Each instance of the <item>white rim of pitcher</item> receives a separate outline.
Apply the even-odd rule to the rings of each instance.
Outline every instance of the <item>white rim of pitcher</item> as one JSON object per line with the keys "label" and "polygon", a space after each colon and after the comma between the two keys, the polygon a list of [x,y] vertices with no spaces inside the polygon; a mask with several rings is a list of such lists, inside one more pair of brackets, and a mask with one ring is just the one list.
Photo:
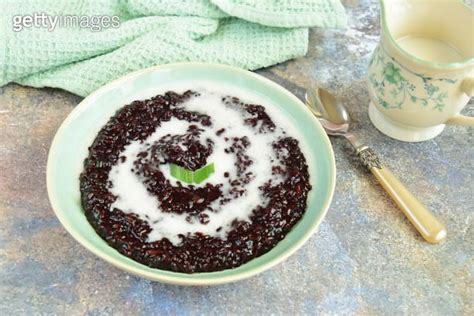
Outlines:
{"label": "white rim of pitcher", "polygon": [[[418,57],[414,55],[409,53],[405,50],[399,45],[397,43],[388,30],[388,27],[385,15],[385,0],[380,0],[381,6],[381,23],[383,28],[389,39],[393,44],[397,48],[401,51],[401,53],[407,57],[411,58],[420,63],[433,67],[437,68],[452,69],[461,68],[465,66],[470,64],[474,64],[474,57],[467,58],[461,62],[446,63],[429,61]],[[457,1],[469,10],[474,11],[470,7],[461,0]]]}

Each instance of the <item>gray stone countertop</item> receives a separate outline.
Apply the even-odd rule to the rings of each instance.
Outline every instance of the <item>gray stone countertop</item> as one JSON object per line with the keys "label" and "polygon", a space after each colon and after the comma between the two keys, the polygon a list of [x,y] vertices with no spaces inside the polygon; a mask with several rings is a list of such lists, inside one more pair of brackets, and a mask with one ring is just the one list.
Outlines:
{"label": "gray stone countertop", "polygon": [[[30,88],[12,84],[0,87],[0,315],[45,313],[98,315],[107,314],[262,314],[419,314],[433,315],[474,314],[474,247],[472,222],[473,214],[473,164],[472,129],[448,126],[436,139],[420,143],[403,143],[384,136],[371,125],[366,111],[369,100],[364,80],[369,59],[379,37],[378,4],[372,0],[346,0],[344,4],[349,14],[350,25],[347,30],[311,29],[309,53],[305,56],[258,72],[282,85],[301,98],[306,88],[318,83],[332,90],[350,110],[354,123],[354,132],[380,153],[384,161],[412,192],[432,210],[447,227],[448,239],[440,245],[431,245],[424,241],[371,176],[358,162],[345,140],[332,138],[337,167],[337,181],[335,195],[327,215],[316,234],[294,255],[278,266],[253,278],[232,284],[204,288],[174,286],[153,282],[130,275],[111,266],[83,248],[64,230],[52,212],[47,196],[45,176],[48,150],[57,128],[81,98],[60,90]],[[471,103],[465,112],[472,115],[474,108]]]}

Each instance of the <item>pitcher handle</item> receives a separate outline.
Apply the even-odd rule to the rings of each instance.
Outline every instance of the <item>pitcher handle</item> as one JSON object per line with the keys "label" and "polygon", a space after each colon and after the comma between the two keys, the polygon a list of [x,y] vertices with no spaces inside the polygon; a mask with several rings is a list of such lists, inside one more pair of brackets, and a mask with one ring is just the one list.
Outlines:
{"label": "pitcher handle", "polygon": [[[445,124],[456,125],[474,126],[474,117],[465,116],[463,115],[457,114],[449,119]],[[460,88],[462,92],[463,92],[470,97],[473,97],[474,93],[474,77],[469,77],[471,78],[466,78],[461,84]]]}

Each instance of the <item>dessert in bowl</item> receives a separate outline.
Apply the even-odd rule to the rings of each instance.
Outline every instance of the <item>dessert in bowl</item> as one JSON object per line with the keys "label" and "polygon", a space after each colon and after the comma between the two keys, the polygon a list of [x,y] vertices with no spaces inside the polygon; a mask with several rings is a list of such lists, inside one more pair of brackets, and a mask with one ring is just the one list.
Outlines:
{"label": "dessert in bowl", "polygon": [[335,168],[330,142],[319,124],[297,98],[276,84],[258,75],[232,67],[197,63],[182,63],[151,68],[134,73],[105,86],[89,96],[73,111],[60,128],[52,145],[48,162],[48,191],[53,208],[66,229],[84,246],[102,258],[127,271],[155,280],[178,284],[201,285],[230,282],[256,274],[280,262],[299,248],[315,230],[328,208],[334,188]]}

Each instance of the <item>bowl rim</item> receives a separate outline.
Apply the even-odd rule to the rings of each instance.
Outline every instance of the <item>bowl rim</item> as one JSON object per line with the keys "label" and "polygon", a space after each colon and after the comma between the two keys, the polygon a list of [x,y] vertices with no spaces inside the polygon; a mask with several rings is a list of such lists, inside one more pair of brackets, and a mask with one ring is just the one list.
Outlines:
{"label": "bowl rim", "polygon": [[[334,194],[336,177],[336,168],[334,152],[328,136],[319,122],[310,111],[298,98],[285,88],[273,81],[259,74],[240,68],[221,64],[201,62],[179,62],[150,67],[135,71],[110,82],[99,88],[83,99],[65,118],[56,132],[50,147],[48,154],[46,177],[48,197],[54,213],[68,233],[80,244],[88,250],[103,260],[124,271],[151,280],[177,285],[208,286],[234,282],[248,278],[271,268],[282,262],[297,251],[316,231],[328,210]],[[325,147],[329,155],[328,185],[329,189],[326,198],[321,204],[321,212],[311,224],[310,228],[303,232],[302,236],[287,248],[280,256],[269,260],[249,270],[216,278],[185,279],[181,277],[155,274],[154,271],[148,271],[137,267],[131,266],[126,262],[120,261],[105,253],[96,247],[70,225],[59,205],[54,189],[55,180],[52,174],[54,167],[52,158],[59,145],[60,140],[69,123],[75,119],[77,113],[83,110],[92,99],[112,88],[140,75],[151,72],[182,67],[193,67],[196,66],[204,66],[214,70],[221,70],[234,72],[238,75],[254,77],[252,78],[262,81],[271,88],[279,90],[301,105],[302,110],[312,117],[315,123],[313,128],[319,129]],[[201,272],[195,274],[212,274],[217,272]],[[155,269],[160,271],[173,272],[165,270]],[[120,253],[121,256],[127,257]]]}

